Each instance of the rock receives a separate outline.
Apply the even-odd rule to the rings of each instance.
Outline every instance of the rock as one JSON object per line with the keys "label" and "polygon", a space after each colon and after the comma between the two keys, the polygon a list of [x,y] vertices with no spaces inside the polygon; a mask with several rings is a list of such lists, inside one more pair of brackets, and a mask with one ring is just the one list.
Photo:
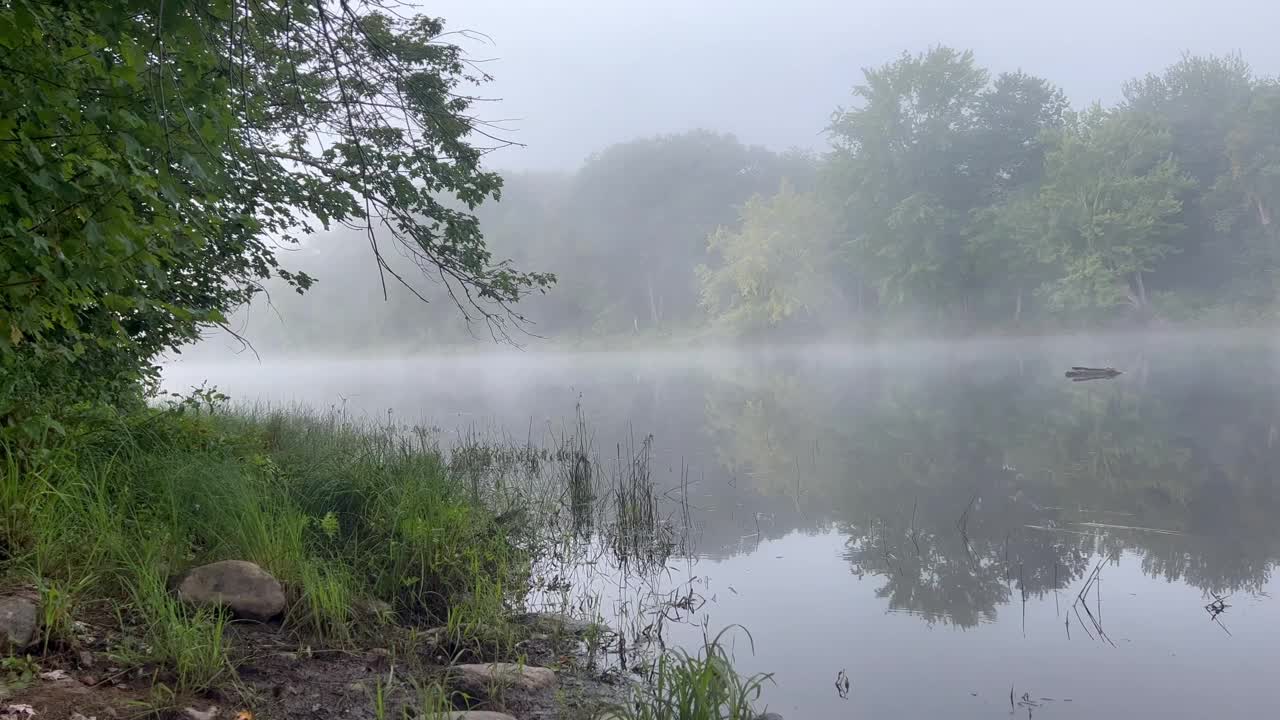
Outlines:
{"label": "rock", "polygon": [[218,713],[219,708],[215,705],[208,708],[202,711],[192,707],[185,708],[185,716],[191,720],[214,720]]}
{"label": "rock", "polygon": [[36,601],[26,597],[10,596],[0,598],[0,656],[26,649],[36,641],[38,632],[38,606]]}
{"label": "rock", "polygon": [[96,659],[92,652],[87,650],[83,650],[78,653],[78,656],[80,666],[87,669],[91,668],[95,665]]}
{"label": "rock", "polygon": [[784,720],[782,715],[772,712],[767,712],[758,716],[756,720]]}
{"label": "rock", "polygon": [[272,576],[256,564],[245,561],[230,560],[217,562],[198,567],[188,572],[179,584],[177,593],[180,599],[198,605],[221,605],[227,607],[238,616],[252,620],[265,621],[279,614],[285,609],[286,599],[280,583]]}
{"label": "rock", "polygon": [[502,713],[489,711],[455,711],[442,716],[450,720],[516,720],[513,716]]}
{"label": "rock", "polygon": [[525,666],[509,663],[496,663],[492,664],[469,664],[454,666],[451,670],[452,683],[455,688],[475,698],[488,698],[494,688],[500,688],[504,691],[535,692],[554,688],[557,683],[555,672],[547,668]]}

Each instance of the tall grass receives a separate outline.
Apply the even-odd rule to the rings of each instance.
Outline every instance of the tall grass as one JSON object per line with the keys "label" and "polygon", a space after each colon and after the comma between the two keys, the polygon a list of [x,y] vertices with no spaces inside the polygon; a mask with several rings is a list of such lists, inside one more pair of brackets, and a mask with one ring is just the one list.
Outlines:
{"label": "tall grass", "polygon": [[615,715],[626,720],[755,720],[758,715],[753,705],[760,697],[764,684],[771,681],[772,676],[765,673],[744,678],[735,671],[733,660],[724,640],[731,627],[710,638],[704,638],[703,646],[695,655],[679,649],[668,650],[656,658],[645,679],[633,692],[633,697],[629,705],[615,709]]}
{"label": "tall grass", "polygon": [[662,566],[675,549],[678,533],[669,518],[663,515],[663,501],[652,476],[650,464],[653,436],[648,434],[637,448],[632,440],[624,447],[620,444],[617,449],[617,468],[611,494],[614,506],[610,543],[616,562],[624,569],[634,565],[641,569]]}
{"label": "tall grass", "polygon": [[[173,581],[190,567],[222,559],[252,560],[280,579],[286,590],[285,628],[304,636],[307,644],[347,647],[383,633],[391,616],[410,625],[444,626],[444,643],[453,658],[468,661],[519,660],[517,634],[506,613],[528,590],[531,564],[576,563],[597,550],[625,572],[661,569],[679,539],[650,470],[651,439],[619,447],[612,478],[595,463],[584,417],[554,450],[466,437],[449,455],[439,451],[431,431],[352,421],[340,412],[250,410],[232,413],[184,403],[175,409],[101,415],[73,427],[63,441],[22,459],[0,447],[0,587],[26,585],[40,592],[47,648],[74,647],[74,618],[117,618],[130,642],[112,653],[126,663],[161,668],[156,687],[176,695],[217,686],[234,673],[235,659],[223,635],[228,616],[215,609],[197,609],[179,603],[171,591]],[[657,657],[647,681],[622,715],[637,720],[745,719],[767,676],[743,678],[735,673],[721,633],[693,655],[677,651]],[[438,690],[423,689],[431,707],[450,707]],[[558,508],[569,515],[548,521]]]}
{"label": "tall grass", "polygon": [[93,418],[35,457],[20,458],[0,447],[0,587],[31,585],[40,591],[48,644],[71,644],[71,619],[91,610],[123,618],[143,639],[135,660],[165,666],[177,688],[206,688],[228,669],[220,612],[182,607],[168,590],[173,579],[188,568],[223,558],[255,561],[283,583],[289,602],[284,624],[316,642],[341,645],[378,630],[378,621],[355,611],[374,600],[389,604],[398,617],[465,627],[496,616],[525,585],[528,559],[477,498],[477,488],[453,478],[444,458],[418,436],[400,429],[352,423],[338,413],[201,411],[185,406]]}

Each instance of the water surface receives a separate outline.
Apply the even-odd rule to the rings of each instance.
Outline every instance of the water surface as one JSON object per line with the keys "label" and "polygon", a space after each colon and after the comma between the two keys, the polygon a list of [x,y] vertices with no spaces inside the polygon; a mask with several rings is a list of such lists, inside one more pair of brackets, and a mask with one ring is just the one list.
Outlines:
{"label": "water surface", "polygon": [[[652,433],[651,470],[658,485],[677,489],[670,516],[690,525],[689,557],[673,556],[640,583],[648,590],[692,600],[662,623],[668,642],[694,644],[703,630],[741,623],[755,639],[752,654],[745,634],[734,635],[741,669],[776,673],[766,701],[789,718],[903,717],[1192,718],[1275,715],[1271,678],[1280,658],[1280,608],[1272,599],[1272,569],[1280,553],[1280,348],[1270,339],[1247,334],[890,345],[871,349],[833,346],[746,351],[559,354],[540,353],[330,360],[230,358],[222,362],[178,363],[167,369],[166,383],[177,390],[207,379],[240,400],[339,408],[350,414],[434,425],[445,442],[476,431],[534,443],[574,426],[580,410],[592,431],[592,447],[606,458]],[[605,615],[626,610],[637,585],[594,587]],[[1113,366],[1125,371],[1118,379],[1073,383],[1062,375],[1072,365]],[[840,672],[850,680],[847,694],[835,687]]]}

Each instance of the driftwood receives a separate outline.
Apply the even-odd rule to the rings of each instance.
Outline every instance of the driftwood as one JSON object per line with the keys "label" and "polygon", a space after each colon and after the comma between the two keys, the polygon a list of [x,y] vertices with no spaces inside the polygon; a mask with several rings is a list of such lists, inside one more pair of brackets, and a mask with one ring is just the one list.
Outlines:
{"label": "driftwood", "polygon": [[1110,379],[1122,374],[1122,372],[1113,368],[1094,368],[1078,366],[1074,366],[1064,375],[1076,382],[1083,381],[1101,379]]}

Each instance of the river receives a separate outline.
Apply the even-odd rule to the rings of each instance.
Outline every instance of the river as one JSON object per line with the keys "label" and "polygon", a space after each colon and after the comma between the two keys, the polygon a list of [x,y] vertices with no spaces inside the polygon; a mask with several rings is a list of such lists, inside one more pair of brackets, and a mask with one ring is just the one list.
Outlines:
{"label": "river", "polygon": [[[413,422],[435,427],[443,442],[479,433],[525,443],[564,433],[585,417],[594,450],[608,462],[622,445],[630,453],[652,434],[650,469],[679,518],[687,543],[651,574],[650,586],[691,600],[666,625],[667,640],[693,648],[703,631],[741,624],[731,637],[740,671],[775,673],[763,699],[786,718],[903,717],[1183,718],[1271,716],[1276,700],[1268,679],[1280,662],[1280,614],[1272,572],[1280,550],[1280,343],[1264,335],[1238,333],[965,342],[633,353],[501,353],[332,359],[231,356],[172,363],[165,370],[165,386],[177,391],[206,380],[241,402],[332,408],[374,422]],[[1063,375],[1073,365],[1116,367],[1123,375],[1074,383]],[[627,593],[598,589],[604,615],[616,614]]]}

